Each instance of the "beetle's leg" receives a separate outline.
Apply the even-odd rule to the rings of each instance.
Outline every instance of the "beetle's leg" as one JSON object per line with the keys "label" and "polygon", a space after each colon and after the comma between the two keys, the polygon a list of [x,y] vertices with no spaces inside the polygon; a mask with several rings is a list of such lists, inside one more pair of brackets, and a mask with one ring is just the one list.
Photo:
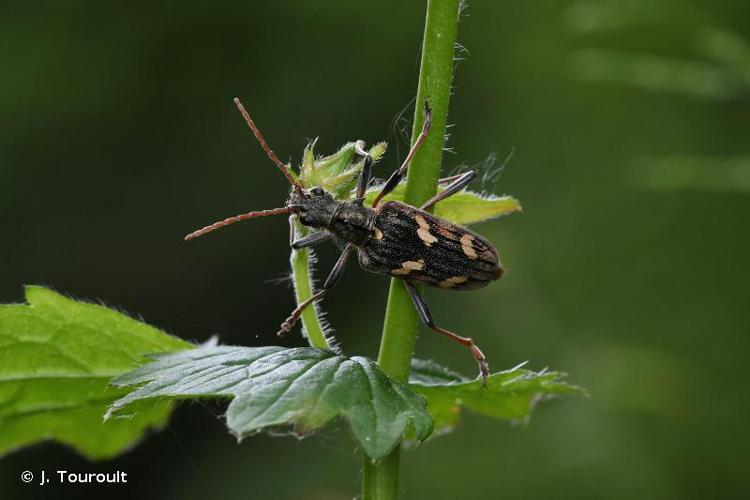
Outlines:
{"label": "beetle's leg", "polygon": [[476,172],[472,171],[469,171],[457,177],[444,191],[438,193],[433,197],[422,205],[419,209],[428,210],[442,200],[458,192],[468,185],[476,176]]}
{"label": "beetle's leg", "polygon": [[330,240],[332,237],[331,233],[325,230],[320,230],[322,231],[317,231],[299,239],[295,240],[291,243],[291,247],[296,250],[311,247],[326,241]]}
{"label": "beetle's leg", "polygon": [[465,174],[456,174],[458,175],[454,175],[447,177],[438,179],[438,185],[444,185],[452,183],[454,181],[459,178]]}
{"label": "beetle's leg", "polygon": [[311,297],[300,304],[293,311],[287,319],[283,322],[277,335],[282,336],[290,331],[301,315],[305,308],[314,302],[321,300],[338,282],[342,276],[346,264],[351,254],[355,247],[351,243],[347,245],[325,281],[322,288]]}
{"label": "beetle's leg", "polygon": [[294,214],[289,216],[288,220],[289,228],[289,242],[290,246],[293,244],[296,239],[295,222],[296,214],[295,216]]}
{"label": "beetle's leg", "polygon": [[427,327],[470,349],[472,354],[479,365],[480,373],[483,383],[486,387],[487,378],[489,374],[488,366],[484,355],[480,349],[476,346],[471,338],[463,337],[435,325],[428,308],[424,300],[416,289],[414,285],[404,280],[404,284],[413,302],[418,314]]}
{"label": "beetle's leg", "polygon": [[364,157],[364,164],[359,176],[356,191],[356,199],[360,204],[363,203],[367,187],[370,181],[372,166],[372,157],[368,152],[363,149],[365,145],[363,141],[356,141],[355,146],[355,152],[359,155]]}
{"label": "beetle's leg", "polygon": [[374,208],[379,204],[380,200],[394,189],[400,182],[406,174],[410,163],[414,156],[420,148],[426,138],[431,126],[432,118],[432,111],[427,100],[425,101],[424,116],[424,122],[422,130],[409,152],[403,163],[388,179],[381,190],[373,201],[372,206]]}
{"label": "beetle's leg", "polygon": [[312,233],[305,237],[298,239],[296,238],[295,223],[296,215],[291,215],[289,218],[289,239],[290,247],[296,250],[310,247],[329,240],[333,237],[328,231],[323,230]]}

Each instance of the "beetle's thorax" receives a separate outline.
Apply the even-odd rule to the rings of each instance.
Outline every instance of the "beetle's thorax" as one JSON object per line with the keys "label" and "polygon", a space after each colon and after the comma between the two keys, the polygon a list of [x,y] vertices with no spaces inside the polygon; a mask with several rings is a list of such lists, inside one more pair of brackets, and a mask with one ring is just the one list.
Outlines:
{"label": "beetle's thorax", "polygon": [[368,208],[357,202],[340,202],[330,224],[327,229],[338,239],[353,243],[354,245],[361,246],[371,237],[373,231],[376,214],[372,209]]}
{"label": "beetle's thorax", "polygon": [[315,188],[301,192],[292,192],[288,204],[294,207],[294,211],[298,216],[301,223],[306,226],[328,230],[332,233],[335,239],[352,243],[358,246],[363,245],[372,235],[376,214],[372,209],[365,207],[358,201],[349,201],[343,202],[337,201],[328,193],[319,188]]}

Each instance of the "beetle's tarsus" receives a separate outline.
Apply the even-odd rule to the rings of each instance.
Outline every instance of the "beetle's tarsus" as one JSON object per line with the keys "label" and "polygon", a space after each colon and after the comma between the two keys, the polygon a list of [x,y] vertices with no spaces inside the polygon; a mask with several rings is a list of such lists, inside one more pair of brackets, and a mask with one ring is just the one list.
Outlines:
{"label": "beetle's tarsus", "polygon": [[290,333],[293,327],[296,322],[296,318],[292,317],[289,317],[282,323],[278,332],[277,333],[277,337],[282,338],[288,333]]}
{"label": "beetle's tarsus", "polygon": [[424,106],[425,129],[427,132],[431,128],[432,118],[432,109],[429,103],[429,99],[425,97]]}

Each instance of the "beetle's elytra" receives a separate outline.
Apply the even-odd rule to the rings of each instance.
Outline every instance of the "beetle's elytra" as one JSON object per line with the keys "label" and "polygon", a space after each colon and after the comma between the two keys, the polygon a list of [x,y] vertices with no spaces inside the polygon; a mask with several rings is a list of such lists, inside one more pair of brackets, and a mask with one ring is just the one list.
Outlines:
{"label": "beetle's elytra", "polygon": [[411,160],[426,138],[431,124],[431,111],[426,101],[424,126],[402,165],[387,180],[370,207],[364,206],[365,193],[371,177],[372,159],[365,150],[363,141],[356,142],[355,151],[365,159],[358,181],[354,199],[340,202],[320,187],[305,189],[298,183],[268,145],[263,136],[239,100],[235,99],[235,103],[261,146],[291,184],[292,190],[285,207],[238,215],[213,224],[186,236],[188,240],[238,221],[268,215],[286,214],[298,218],[303,225],[319,230],[301,239],[291,238],[293,249],[310,247],[331,239],[343,251],[321,289],[305,302],[301,303],[281,325],[280,335],[290,331],[306,307],[324,297],[340,279],[351,254],[356,252],[359,264],[366,271],[388,275],[402,280],[422,321],[431,329],[469,348],[479,365],[481,377],[485,383],[489,372],[484,355],[471,338],[463,337],[435,325],[428,308],[415,286],[420,283],[446,290],[472,290],[485,286],[504,274],[496,248],[486,238],[464,227],[433,215],[426,210],[464,188],[476,176],[473,171],[441,180],[448,187],[418,208],[393,200],[380,205],[382,198],[394,189],[405,176]]}
{"label": "beetle's elytra", "polygon": [[485,286],[501,276],[503,272],[496,249],[486,238],[466,228],[400,202],[390,201],[378,207],[374,223],[374,235],[360,247],[358,253],[360,266],[366,270],[390,275],[407,281],[424,283],[428,285],[451,290],[472,290]]}

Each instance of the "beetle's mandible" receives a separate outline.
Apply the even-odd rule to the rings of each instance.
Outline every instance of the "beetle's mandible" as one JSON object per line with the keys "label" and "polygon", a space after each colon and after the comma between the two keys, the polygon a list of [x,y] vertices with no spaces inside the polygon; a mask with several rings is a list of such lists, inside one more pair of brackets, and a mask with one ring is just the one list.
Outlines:
{"label": "beetle's mandible", "polygon": [[485,356],[472,340],[435,325],[425,301],[414,285],[420,283],[446,290],[471,290],[483,287],[504,274],[496,248],[486,238],[464,227],[433,215],[427,211],[442,200],[460,191],[476,176],[474,170],[438,181],[447,187],[418,208],[396,201],[380,204],[382,198],[392,191],[406,175],[410,162],[426,138],[431,126],[431,109],[425,101],[423,128],[403,163],[386,181],[369,208],[364,205],[366,190],[371,179],[372,159],[364,149],[364,141],[356,141],[355,152],[364,158],[363,168],[358,179],[355,197],[347,201],[338,201],[320,187],[305,189],[298,183],[271,149],[239,99],[235,98],[234,102],[265,152],[286,177],[293,188],[285,207],[238,215],[210,225],[186,236],[188,240],[241,220],[270,215],[286,214],[297,218],[304,225],[318,230],[300,239],[291,238],[293,248],[298,249],[309,247],[331,240],[343,251],[320,290],[298,306],[282,324],[279,335],[289,332],[307,306],[322,299],[338,282],[351,255],[356,253],[359,265],[367,271],[388,275],[402,280],[422,321],[431,329],[469,348],[480,368],[480,375],[485,383],[489,372]]}

